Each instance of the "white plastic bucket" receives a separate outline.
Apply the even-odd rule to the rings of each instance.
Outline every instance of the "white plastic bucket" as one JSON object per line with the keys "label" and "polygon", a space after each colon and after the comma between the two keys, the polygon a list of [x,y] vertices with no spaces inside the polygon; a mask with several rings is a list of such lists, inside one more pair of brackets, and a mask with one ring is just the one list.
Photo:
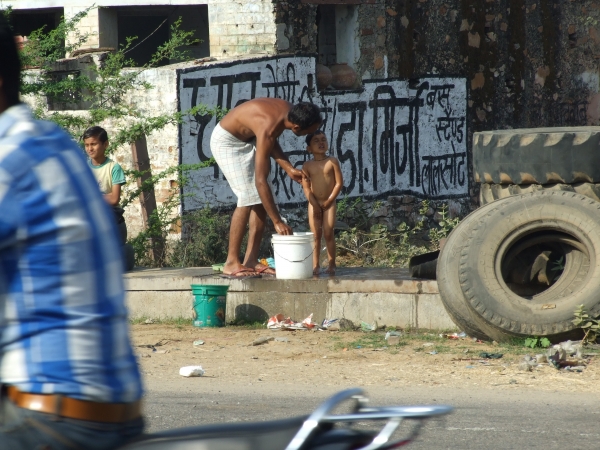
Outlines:
{"label": "white plastic bucket", "polygon": [[278,279],[303,279],[312,278],[313,274],[312,262],[313,248],[313,233],[309,232],[294,232],[293,235],[286,235],[272,234],[272,244],[274,252],[276,275]]}

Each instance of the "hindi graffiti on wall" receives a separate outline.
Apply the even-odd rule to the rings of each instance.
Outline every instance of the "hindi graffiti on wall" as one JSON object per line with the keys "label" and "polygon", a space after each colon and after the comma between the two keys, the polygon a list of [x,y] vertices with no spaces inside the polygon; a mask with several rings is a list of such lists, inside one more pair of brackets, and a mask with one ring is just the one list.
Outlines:
{"label": "hindi graffiti on wall", "polygon": [[[330,142],[330,152],[340,160],[345,183],[342,194],[351,197],[378,197],[405,193],[431,199],[442,199],[468,196],[468,166],[466,110],[467,106],[467,91],[465,78],[426,77],[416,80],[400,80],[396,79],[364,80],[361,90],[347,91],[326,91],[320,94],[311,89],[316,59],[306,56],[285,56],[264,58],[179,70],[179,107],[182,112],[198,104],[229,109],[254,97],[278,97],[292,102],[307,101],[320,105],[325,120],[323,128]],[[184,188],[184,210],[192,210],[204,206],[233,205],[237,200],[216,165],[193,173],[191,183]],[[217,119],[207,114],[190,117],[180,126],[181,163],[190,164],[209,159],[211,155],[209,141]],[[277,204],[289,205],[306,202],[301,187],[290,179],[276,163],[272,162],[270,181]],[[300,167],[308,158],[303,139],[286,130],[278,141],[295,167]]]}

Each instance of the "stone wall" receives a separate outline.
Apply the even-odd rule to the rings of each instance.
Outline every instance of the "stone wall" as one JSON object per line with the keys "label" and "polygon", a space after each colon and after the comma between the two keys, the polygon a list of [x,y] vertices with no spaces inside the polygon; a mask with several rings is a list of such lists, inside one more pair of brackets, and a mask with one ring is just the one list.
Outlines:
{"label": "stone wall", "polygon": [[[435,74],[446,76],[465,76],[470,80],[471,95],[469,104],[472,131],[521,127],[600,125],[600,97],[598,60],[600,56],[600,4],[590,0],[575,1],[495,0],[366,0],[346,8],[357,8],[359,52],[353,65],[362,79],[391,77],[412,78]],[[317,52],[318,28],[316,24],[317,9],[328,6],[280,0],[275,5],[277,27],[286,38],[286,48],[278,46],[279,51]]]}

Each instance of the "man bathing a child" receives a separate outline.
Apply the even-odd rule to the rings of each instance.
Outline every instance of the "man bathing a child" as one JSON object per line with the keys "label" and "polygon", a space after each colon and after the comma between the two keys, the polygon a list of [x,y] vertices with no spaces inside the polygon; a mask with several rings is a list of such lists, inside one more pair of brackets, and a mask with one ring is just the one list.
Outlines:
{"label": "man bathing a child", "polygon": [[336,248],[334,234],[334,227],[336,220],[336,199],[343,186],[343,179],[338,159],[327,154],[329,148],[327,139],[323,131],[318,130],[306,137],[307,151],[314,159],[305,163],[302,170],[304,178],[302,182],[304,193],[309,203],[308,208],[308,216],[310,228],[314,235],[313,254],[313,275],[319,275],[320,269],[321,237],[325,238],[328,260],[327,274],[335,276],[336,262]]}
{"label": "man bathing a child", "polygon": [[[267,179],[269,173],[271,156],[293,180],[300,183],[303,177],[302,172],[294,168],[277,142],[277,138],[286,130],[290,130],[299,137],[313,133],[320,127],[322,120],[319,107],[310,103],[301,103],[294,105],[284,100],[273,98],[257,98],[240,104],[224,116],[211,135],[211,152],[237,198],[237,206],[233,214],[230,227],[228,257],[223,269],[223,276],[231,278],[246,278],[276,274],[273,269],[258,262],[258,254],[265,226],[266,215],[270,217],[278,234],[291,235],[293,231],[281,218]],[[248,241],[243,263],[239,254],[247,226],[249,226]]]}

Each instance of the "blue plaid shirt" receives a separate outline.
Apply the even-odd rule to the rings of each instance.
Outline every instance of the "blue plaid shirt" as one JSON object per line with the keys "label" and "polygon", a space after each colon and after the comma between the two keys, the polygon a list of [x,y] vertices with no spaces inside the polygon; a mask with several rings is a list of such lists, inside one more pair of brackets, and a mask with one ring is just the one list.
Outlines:
{"label": "blue plaid shirt", "polygon": [[100,402],[130,402],[139,399],[142,394],[140,375],[128,335],[127,313],[124,303],[122,255],[113,215],[98,190],[96,182],[80,150],[67,134],[52,123],[33,120],[27,105],[19,104],[0,114],[0,383],[14,385],[23,392],[57,394]]}

